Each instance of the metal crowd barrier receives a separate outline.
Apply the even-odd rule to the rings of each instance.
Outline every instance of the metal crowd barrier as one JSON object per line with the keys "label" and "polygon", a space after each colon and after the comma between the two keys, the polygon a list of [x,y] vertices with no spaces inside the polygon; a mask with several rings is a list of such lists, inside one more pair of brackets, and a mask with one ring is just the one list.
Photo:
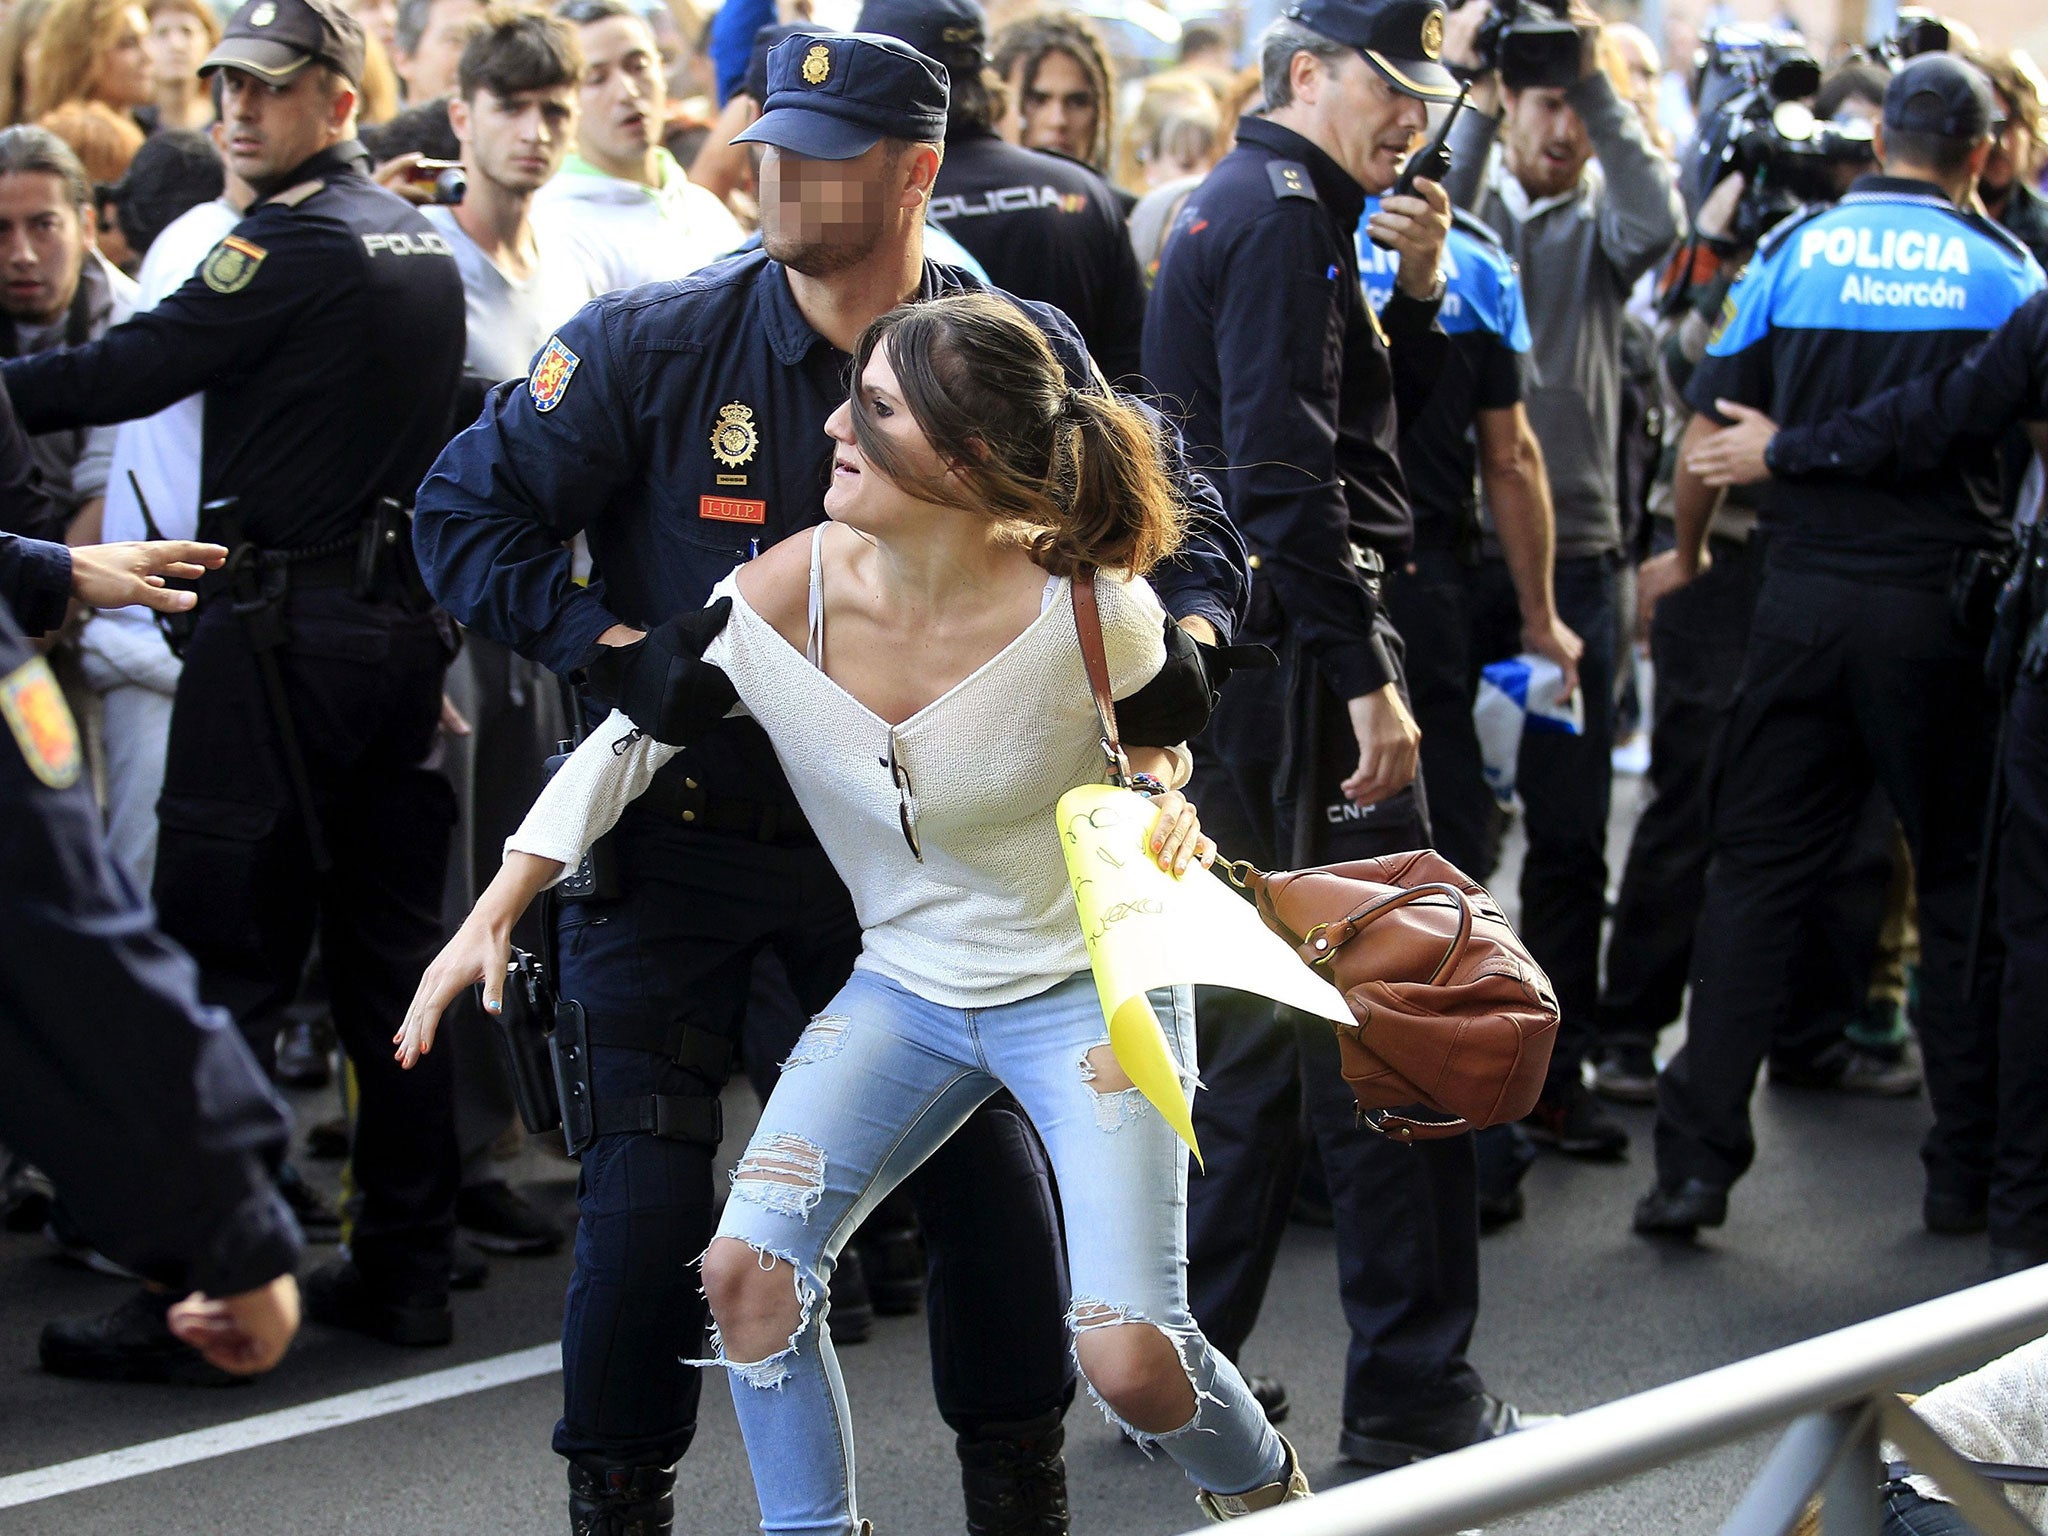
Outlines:
{"label": "metal crowd barrier", "polygon": [[1721,1536],[1789,1536],[1815,1495],[1822,1497],[1821,1536],[1877,1536],[1880,1527],[1881,1441],[1889,1440],[1938,1485],[1983,1536],[2041,1536],[2002,1496],[1906,1408],[1895,1396],[1966,1371],[2048,1331],[2048,1266],[2002,1278],[1566,1417],[1547,1425],[1362,1480],[1235,1522],[1244,1536],[1447,1536],[1613,1483],[1777,1427],[1785,1432],[1721,1530]]}

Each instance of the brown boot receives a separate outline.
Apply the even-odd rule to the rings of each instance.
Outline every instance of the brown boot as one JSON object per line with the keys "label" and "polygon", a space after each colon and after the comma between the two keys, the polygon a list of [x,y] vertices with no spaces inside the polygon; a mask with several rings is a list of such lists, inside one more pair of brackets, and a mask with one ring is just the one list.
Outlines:
{"label": "brown boot", "polygon": [[1221,1522],[1249,1515],[1281,1504],[1311,1498],[1312,1491],[1299,1463],[1298,1454],[1285,1436],[1280,1436],[1288,1458],[1283,1477],[1278,1481],[1260,1486],[1241,1494],[1226,1495],[1203,1491],[1197,1494],[1197,1504],[1211,1522]]}

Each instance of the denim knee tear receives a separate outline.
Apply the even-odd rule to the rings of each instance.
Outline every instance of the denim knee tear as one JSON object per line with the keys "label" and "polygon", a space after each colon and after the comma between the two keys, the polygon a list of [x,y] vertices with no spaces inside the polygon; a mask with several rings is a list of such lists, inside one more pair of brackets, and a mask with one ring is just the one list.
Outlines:
{"label": "denim knee tear", "polygon": [[825,1152],[803,1137],[787,1132],[756,1134],[732,1173],[733,1195],[781,1214],[807,1219],[822,1198],[826,1163]]}
{"label": "denim knee tear", "polygon": [[[1141,1091],[1134,1086],[1115,1059],[1113,1045],[1106,1039],[1084,1053],[1078,1064],[1080,1080],[1093,1089],[1092,1098],[1097,1129],[1113,1134],[1151,1109]],[[1094,1087],[1102,1081],[1106,1086]]]}
{"label": "denim knee tear", "polygon": [[810,1021],[789,1055],[781,1064],[784,1070],[827,1060],[837,1055],[843,1046],[845,1032],[851,1021],[845,1016],[820,1014]]}
{"label": "denim knee tear", "polygon": [[[1156,1445],[1197,1430],[1204,1402],[1220,1404],[1223,1400],[1200,1384],[1190,1353],[1202,1336],[1192,1322],[1180,1327],[1156,1323],[1135,1308],[1115,1305],[1095,1298],[1074,1297],[1067,1314],[1072,1360],[1091,1398],[1108,1423],[1128,1437],[1150,1458]],[[1097,1392],[1080,1360],[1080,1337],[1091,1331],[1134,1324],[1152,1327],[1172,1343],[1195,1398],[1195,1412],[1185,1424],[1163,1433],[1147,1432],[1128,1422]]]}
{"label": "denim knee tear", "polygon": [[[799,1308],[799,1320],[785,1347],[757,1362],[736,1362],[726,1355],[722,1334],[715,1322],[709,1328],[708,1341],[712,1352],[708,1358],[685,1359],[680,1363],[697,1368],[724,1368],[735,1379],[759,1390],[779,1390],[788,1380],[800,1341],[810,1326],[819,1291],[809,1282],[793,1256],[748,1243],[765,1273],[778,1261],[789,1265]],[[703,1255],[696,1261],[701,1272]]]}

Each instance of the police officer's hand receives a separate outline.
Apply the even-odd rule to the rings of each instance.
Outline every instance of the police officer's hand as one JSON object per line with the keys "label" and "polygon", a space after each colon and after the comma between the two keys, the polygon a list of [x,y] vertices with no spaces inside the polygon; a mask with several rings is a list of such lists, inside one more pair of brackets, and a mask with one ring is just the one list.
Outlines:
{"label": "police officer's hand", "polygon": [[1696,570],[1687,571],[1681,563],[1678,551],[1670,550],[1648,558],[1638,567],[1636,579],[1638,604],[1637,637],[1639,641],[1648,641],[1654,609],[1663,598],[1705,572],[1711,562],[1711,555],[1703,547]]}
{"label": "police officer's hand", "polygon": [[1687,456],[1687,467],[1709,486],[1718,487],[1758,482],[1771,477],[1766,453],[1779,428],[1777,423],[1761,411],[1729,400],[1716,400],[1716,413],[1732,423],[1711,433],[1695,444]]}
{"label": "police officer's hand", "polygon": [[218,1368],[241,1376],[268,1371],[282,1359],[300,1323],[300,1297],[294,1276],[286,1274],[250,1291],[217,1300],[196,1292],[171,1306],[167,1320],[171,1332]]}
{"label": "police officer's hand", "polygon": [[1436,289],[1440,261],[1451,223],[1451,205],[1448,195],[1438,183],[1418,177],[1413,195],[1388,196],[1368,221],[1369,234],[1384,248],[1396,251],[1401,258],[1396,283],[1410,298],[1428,299]]}
{"label": "police officer's hand", "polygon": [[194,607],[198,596],[191,591],[165,588],[165,577],[193,580],[225,563],[228,551],[218,544],[169,540],[80,546],[72,549],[72,594],[87,606],[104,609],[138,605],[169,614]]}
{"label": "police officer's hand", "polygon": [[1359,768],[1339,786],[1346,799],[1361,807],[1371,805],[1392,796],[1412,784],[1418,768],[1420,731],[1398,689],[1391,682],[1374,693],[1348,700],[1347,708],[1360,751]]}

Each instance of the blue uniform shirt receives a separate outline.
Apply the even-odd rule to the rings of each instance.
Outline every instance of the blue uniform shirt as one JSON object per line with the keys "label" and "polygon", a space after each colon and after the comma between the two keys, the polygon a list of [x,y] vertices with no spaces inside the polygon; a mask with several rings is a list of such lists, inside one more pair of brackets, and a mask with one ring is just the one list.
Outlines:
{"label": "blue uniform shirt", "polygon": [[[1686,390],[1691,406],[1711,413],[1717,397],[1751,405],[1789,426],[1815,421],[1962,356],[2044,284],[2043,271],[2017,240],[1989,220],[1961,212],[1927,182],[1873,175],[1860,179],[1838,205],[1773,229],[1728,297],[1720,323]],[[1988,454],[1950,454],[1933,470],[1877,484],[1770,485],[1763,495],[1763,525],[1772,535],[1772,559],[1786,567],[1855,575],[1892,584],[1932,587],[1948,582],[1958,550],[2002,543],[1997,464]]]}
{"label": "blue uniform shirt", "polygon": [[[817,334],[799,311],[780,264],[758,251],[726,260],[683,280],[609,294],[586,307],[541,350],[529,379],[494,389],[479,420],[450,443],[418,492],[415,540],[427,586],[456,619],[562,674],[574,673],[596,656],[598,636],[615,623],[646,629],[705,603],[714,584],[755,553],[820,521],[833,448],[822,424],[846,397],[851,359]],[[1247,580],[1242,549],[1207,481],[1182,471],[1179,479],[1194,511],[1185,550],[1151,576],[1163,603],[1177,618],[1200,614],[1228,638],[1244,609]],[[790,799],[765,738],[750,722],[731,722],[676,760],[710,792],[753,801]],[[1092,377],[1089,360],[1070,321],[1051,307],[1013,299],[1042,328],[1077,386]],[[983,289],[966,271],[926,262],[923,297]],[[574,583],[565,542],[586,535],[594,565],[588,586]]]}
{"label": "blue uniform shirt", "polygon": [[[1449,338],[1448,354],[1427,404],[1402,419],[1400,456],[1414,514],[1417,546],[1455,547],[1465,543],[1477,531],[1476,454],[1473,426],[1478,411],[1507,409],[1522,401],[1531,341],[1517,266],[1492,228],[1463,209],[1456,209],[1440,263],[1446,285],[1437,320]],[[1400,258],[1370,243],[1365,225],[1378,207],[1378,198],[1369,197],[1356,234],[1365,298],[1378,312],[1393,296]]]}

